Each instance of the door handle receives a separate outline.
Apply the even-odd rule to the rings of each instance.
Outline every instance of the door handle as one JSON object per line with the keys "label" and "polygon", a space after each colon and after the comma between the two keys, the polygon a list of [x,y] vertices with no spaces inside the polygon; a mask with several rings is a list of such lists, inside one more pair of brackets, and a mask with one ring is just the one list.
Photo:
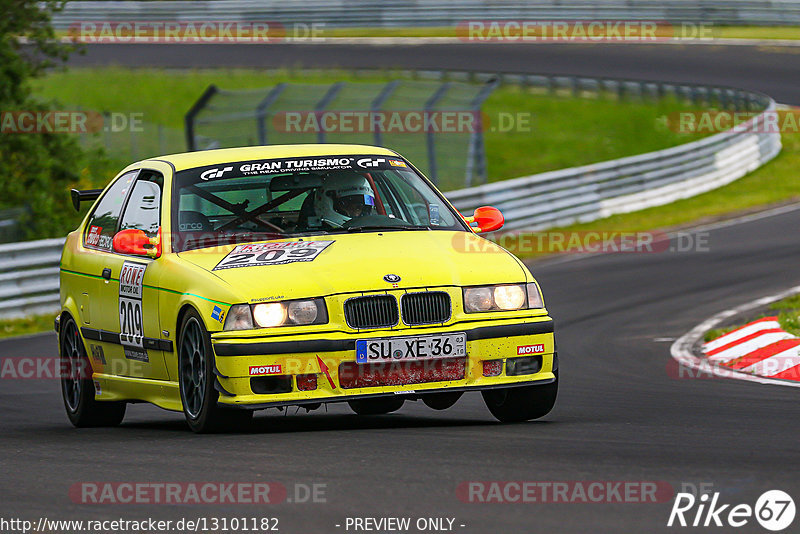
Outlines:
{"label": "door handle", "polygon": [[102,277],[107,280],[110,280],[112,272],[110,268],[104,268],[102,272]]}

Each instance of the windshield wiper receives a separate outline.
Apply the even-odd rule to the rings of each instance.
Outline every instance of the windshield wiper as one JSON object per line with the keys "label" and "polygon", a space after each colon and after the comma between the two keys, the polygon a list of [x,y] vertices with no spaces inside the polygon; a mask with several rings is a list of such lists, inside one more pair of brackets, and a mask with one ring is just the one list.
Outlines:
{"label": "windshield wiper", "polygon": [[186,252],[192,250],[230,244],[241,244],[285,238],[285,235],[276,233],[260,232],[252,232],[241,234],[229,234],[205,236],[198,238],[191,238],[187,240],[183,247],[182,252]]}
{"label": "windshield wiper", "polygon": [[405,225],[365,225],[361,226],[356,226],[344,229],[342,229],[350,233],[365,231],[380,231],[403,230],[431,230],[431,228],[427,226]]}

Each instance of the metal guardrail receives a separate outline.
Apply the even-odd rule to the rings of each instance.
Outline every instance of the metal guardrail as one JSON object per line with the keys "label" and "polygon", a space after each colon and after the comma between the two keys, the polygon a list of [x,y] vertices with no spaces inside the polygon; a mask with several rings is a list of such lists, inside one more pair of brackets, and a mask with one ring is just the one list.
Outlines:
{"label": "metal guardrail", "polygon": [[0,319],[7,319],[51,312],[59,309],[59,270],[64,238],[49,239],[0,245]]}
{"label": "metal guardrail", "polygon": [[447,0],[215,0],[201,2],[185,0],[170,1],[75,1],[68,3],[64,11],[56,14],[52,19],[57,28],[65,29],[82,22],[175,21],[186,22],[199,21],[226,21],[325,24],[334,27],[370,27],[453,26],[467,20],[633,20],[725,24],[768,25],[795,25],[800,23],[800,2],[793,0],[762,1],[756,0],[591,0],[572,2],[560,0],[474,0],[467,2]]}
{"label": "metal guardrail", "polygon": [[[780,132],[748,132],[743,124],[737,131],[727,131],[690,143],[667,149],[605,162],[560,170],[449,192],[447,197],[462,213],[471,214],[475,207],[491,205],[501,210],[506,218],[504,229],[536,231],[579,222],[587,222],[613,215],[666,204],[679,199],[691,197],[727,184],[754,170],[777,155],[781,148]],[[764,113],[774,113],[775,103],[771,100]]]}

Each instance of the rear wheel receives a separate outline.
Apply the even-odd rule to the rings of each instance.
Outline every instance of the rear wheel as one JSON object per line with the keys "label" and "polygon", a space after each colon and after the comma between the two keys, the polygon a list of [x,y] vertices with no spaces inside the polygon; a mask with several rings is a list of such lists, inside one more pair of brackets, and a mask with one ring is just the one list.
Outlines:
{"label": "rear wheel", "polygon": [[190,310],[184,316],[180,330],[178,347],[179,355],[179,383],[184,415],[191,430],[198,433],[216,432],[241,429],[252,419],[252,412],[248,410],[228,409],[218,406],[217,401],[220,395],[215,388],[215,376],[213,370],[213,354],[209,335],[196,311]]}
{"label": "rear wheel", "polygon": [[544,385],[536,385],[488,390],[481,392],[487,407],[494,417],[503,422],[520,422],[540,418],[548,414],[552,409],[556,400],[558,388],[558,373],[556,372],[555,381]]}
{"label": "rear wheel", "polygon": [[350,408],[356,413],[360,415],[382,415],[397,411],[404,405],[404,398],[397,396],[390,397],[382,397],[370,399],[364,399],[348,401]]}
{"label": "rear wheel", "polygon": [[77,427],[92,427],[115,426],[121,423],[124,417],[126,409],[126,402],[105,402],[96,400],[91,368],[84,345],[75,322],[71,317],[66,316],[61,326],[60,335],[61,385],[63,398],[67,415],[72,424]]}

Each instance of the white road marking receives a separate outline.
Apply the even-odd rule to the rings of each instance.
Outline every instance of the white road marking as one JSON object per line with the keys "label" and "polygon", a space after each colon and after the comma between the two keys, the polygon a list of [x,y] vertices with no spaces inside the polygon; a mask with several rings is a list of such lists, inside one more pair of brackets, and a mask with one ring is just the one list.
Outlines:
{"label": "white road marking", "polygon": [[710,372],[716,375],[759,383],[792,387],[800,387],[800,382],[755,376],[710,363],[707,359],[695,357],[691,349],[703,336],[705,332],[719,325],[722,321],[738,314],[743,313],[782,299],[794,294],[800,292],[800,284],[777,294],[759,298],[731,309],[720,312],[699,324],[674,342],[670,350],[672,358],[680,364],[693,369]]}
{"label": "white road marking", "polygon": [[738,340],[762,330],[780,328],[778,321],[774,320],[769,321],[762,321],[752,324],[743,327],[704,344],[703,351],[708,352]]}
{"label": "white road marking", "polygon": [[715,363],[724,363],[749,354],[774,343],[787,339],[795,339],[792,335],[787,332],[777,332],[765,333],[745,342],[736,345],[728,349],[707,357],[711,361]]}

